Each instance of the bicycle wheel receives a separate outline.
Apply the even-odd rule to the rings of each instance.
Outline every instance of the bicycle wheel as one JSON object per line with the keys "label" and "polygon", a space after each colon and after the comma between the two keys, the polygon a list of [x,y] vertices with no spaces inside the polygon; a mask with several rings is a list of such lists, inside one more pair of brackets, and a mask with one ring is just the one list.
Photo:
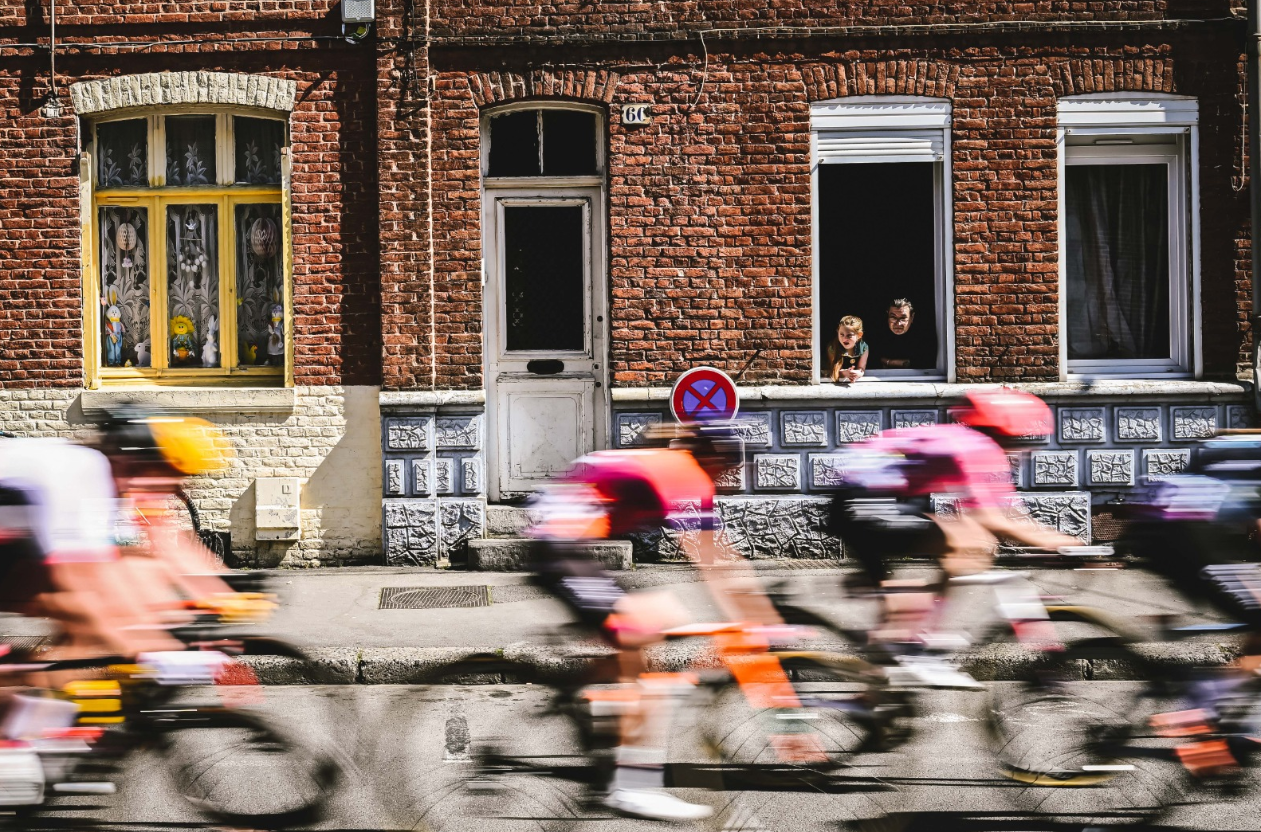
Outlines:
{"label": "bicycle wheel", "polygon": [[240,711],[205,709],[183,718],[166,730],[163,739],[165,761],[179,795],[201,811],[220,820],[250,824],[285,825],[316,819],[340,775],[340,768],[332,758],[300,742],[257,715]]}
{"label": "bicycle wheel", "polygon": [[810,763],[823,769],[839,766],[855,754],[892,749],[909,735],[910,698],[886,689],[879,683],[880,671],[858,658],[804,652],[778,654],[782,665],[794,680],[794,689],[802,707],[790,709],[762,708],[752,706],[738,684],[733,681],[718,685],[700,718],[699,731],[703,742],[722,762],[740,765],[775,765],[792,762],[793,750],[817,749],[825,757]]}
{"label": "bicycle wheel", "polygon": [[1147,736],[1146,720],[1161,709],[1158,669],[1119,640],[1102,638],[1070,644],[1063,651],[1049,652],[1025,670],[1017,681],[990,684],[989,724],[1002,774],[1014,783],[1021,807],[1045,817],[1147,821],[1177,799],[1181,773]]}

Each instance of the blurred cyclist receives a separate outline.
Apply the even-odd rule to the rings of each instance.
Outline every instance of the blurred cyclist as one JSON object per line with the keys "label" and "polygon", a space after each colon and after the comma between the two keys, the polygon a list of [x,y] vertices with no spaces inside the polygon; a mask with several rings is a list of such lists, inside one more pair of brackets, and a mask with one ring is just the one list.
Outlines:
{"label": "blurred cyclist", "polygon": [[533,507],[538,519],[530,534],[536,539],[536,580],[617,649],[623,682],[639,681],[639,706],[624,719],[615,773],[606,804],[617,811],[634,816],[663,820],[701,819],[712,813],[711,807],[687,803],[664,792],[665,745],[670,727],[670,694],[665,680],[644,678],[643,648],[662,639],[661,632],[690,620],[685,609],[668,593],[625,593],[602,566],[586,554],[588,543],[666,527],[681,505],[696,506],[700,516],[700,545],[694,556],[715,590],[715,599],[731,621],[771,624],[779,621],[772,606],[749,576],[735,576],[719,565],[714,538],[714,480],[742,459],[742,443],[728,426],[715,424],[681,425],[666,448],[600,451],[579,458],[565,476],[542,490]]}
{"label": "blurred cyclist", "polygon": [[[1017,449],[1049,434],[1054,419],[1049,407],[1036,396],[1009,388],[969,390],[961,404],[949,410],[956,424],[937,424],[886,431],[851,448],[845,459],[844,483],[833,498],[829,530],[844,541],[847,552],[860,564],[867,587],[886,585],[890,576],[885,560],[911,556],[936,557],[947,576],[959,576],[988,570],[1000,540],[1013,540],[1031,547],[1053,549],[1082,546],[1080,541],[1037,523],[1017,521],[1009,517],[1010,500],[1015,494],[1007,450]],[[929,607],[933,595],[922,592],[886,596],[887,615],[915,620]],[[958,498],[958,512],[946,517],[931,510],[930,495],[949,494]]]}

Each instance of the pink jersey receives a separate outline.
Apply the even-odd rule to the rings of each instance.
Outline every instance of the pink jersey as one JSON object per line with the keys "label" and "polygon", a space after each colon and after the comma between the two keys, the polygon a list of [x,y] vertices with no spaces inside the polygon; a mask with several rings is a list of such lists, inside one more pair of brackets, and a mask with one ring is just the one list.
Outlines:
{"label": "pink jersey", "polygon": [[[888,469],[878,477],[871,477],[870,482],[878,481],[882,490],[897,492],[899,496],[921,496],[937,493],[959,494],[962,507],[1001,507],[1015,491],[1011,476],[1011,464],[1005,452],[996,442],[979,432],[957,424],[937,424],[887,431],[857,446],[855,450],[861,457],[890,459]],[[853,484],[863,485],[865,477],[859,473]]]}

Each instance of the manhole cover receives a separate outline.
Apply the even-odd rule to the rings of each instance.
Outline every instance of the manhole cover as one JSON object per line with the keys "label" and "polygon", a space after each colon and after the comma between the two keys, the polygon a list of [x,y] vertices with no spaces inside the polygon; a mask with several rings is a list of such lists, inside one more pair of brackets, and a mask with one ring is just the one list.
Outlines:
{"label": "manhole cover", "polygon": [[379,609],[419,609],[490,606],[489,586],[481,585],[470,586],[428,587],[387,587],[382,589],[380,598]]}

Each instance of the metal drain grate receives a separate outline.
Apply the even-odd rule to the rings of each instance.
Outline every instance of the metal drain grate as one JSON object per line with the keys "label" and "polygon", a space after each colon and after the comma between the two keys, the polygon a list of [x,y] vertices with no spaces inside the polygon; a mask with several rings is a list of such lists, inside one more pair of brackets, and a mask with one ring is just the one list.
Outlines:
{"label": "metal drain grate", "polygon": [[31,652],[35,652],[40,648],[45,640],[45,636],[0,636],[0,642],[11,647],[14,651]]}
{"label": "metal drain grate", "polygon": [[489,587],[484,585],[471,586],[427,587],[387,587],[382,589],[378,609],[422,609],[489,606],[491,603]]}

